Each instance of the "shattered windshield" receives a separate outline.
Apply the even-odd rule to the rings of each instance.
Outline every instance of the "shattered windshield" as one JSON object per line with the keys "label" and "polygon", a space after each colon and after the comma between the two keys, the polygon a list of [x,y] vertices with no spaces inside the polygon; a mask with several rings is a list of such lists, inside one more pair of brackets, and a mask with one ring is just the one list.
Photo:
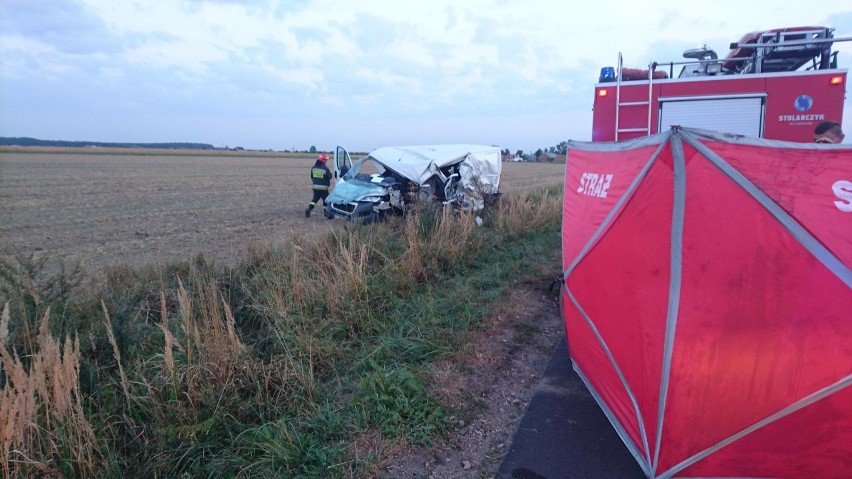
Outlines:
{"label": "shattered windshield", "polygon": [[351,168],[344,174],[344,179],[349,179],[354,178],[359,175],[364,175],[368,176],[374,174],[382,174],[387,169],[371,157],[365,156],[353,163]]}

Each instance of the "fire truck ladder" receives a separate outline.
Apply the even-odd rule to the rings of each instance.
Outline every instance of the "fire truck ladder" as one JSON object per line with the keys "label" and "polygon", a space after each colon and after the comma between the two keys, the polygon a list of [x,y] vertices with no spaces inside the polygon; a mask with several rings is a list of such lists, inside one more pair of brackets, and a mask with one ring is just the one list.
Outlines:
{"label": "fire truck ladder", "polygon": [[[653,68],[649,68],[648,73],[648,100],[621,102],[620,97],[620,92],[622,80],[623,61],[621,52],[619,52],[618,58],[616,82],[616,100],[615,123],[615,141],[619,141],[619,133],[643,133],[646,135],[651,135],[652,99]],[[620,128],[620,110],[624,107],[636,107],[644,105],[647,109],[647,127],[640,127]]]}

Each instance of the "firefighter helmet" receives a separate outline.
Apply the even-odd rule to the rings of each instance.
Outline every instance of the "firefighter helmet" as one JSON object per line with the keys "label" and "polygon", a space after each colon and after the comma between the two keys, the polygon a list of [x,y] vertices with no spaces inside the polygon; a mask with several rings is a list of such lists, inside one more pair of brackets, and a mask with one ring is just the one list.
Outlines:
{"label": "firefighter helmet", "polygon": [[325,163],[328,159],[328,155],[325,153],[321,153],[317,156],[317,160],[322,162]]}

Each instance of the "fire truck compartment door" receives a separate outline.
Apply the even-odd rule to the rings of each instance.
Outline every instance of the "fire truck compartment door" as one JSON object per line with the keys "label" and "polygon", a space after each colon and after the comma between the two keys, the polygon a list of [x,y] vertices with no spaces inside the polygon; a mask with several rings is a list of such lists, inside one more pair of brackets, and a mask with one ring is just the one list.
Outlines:
{"label": "fire truck compartment door", "polygon": [[675,125],[733,133],[753,137],[762,137],[764,120],[764,96],[752,96],[748,97],[721,97],[679,98],[659,99],[660,111],[660,122],[658,131],[664,131]]}

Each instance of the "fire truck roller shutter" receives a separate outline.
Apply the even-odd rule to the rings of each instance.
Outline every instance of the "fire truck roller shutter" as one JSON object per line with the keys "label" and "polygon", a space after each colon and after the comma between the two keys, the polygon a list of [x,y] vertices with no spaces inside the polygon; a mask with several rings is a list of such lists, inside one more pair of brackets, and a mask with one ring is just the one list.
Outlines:
{"label": "fire truck roller shutter", "polygon": [[665,131],[674,125],[733,133],[753,137],[763,137],[764,125],[765,94],[758,95],[683,97],[659,98],[660,120],[658,131]]}

